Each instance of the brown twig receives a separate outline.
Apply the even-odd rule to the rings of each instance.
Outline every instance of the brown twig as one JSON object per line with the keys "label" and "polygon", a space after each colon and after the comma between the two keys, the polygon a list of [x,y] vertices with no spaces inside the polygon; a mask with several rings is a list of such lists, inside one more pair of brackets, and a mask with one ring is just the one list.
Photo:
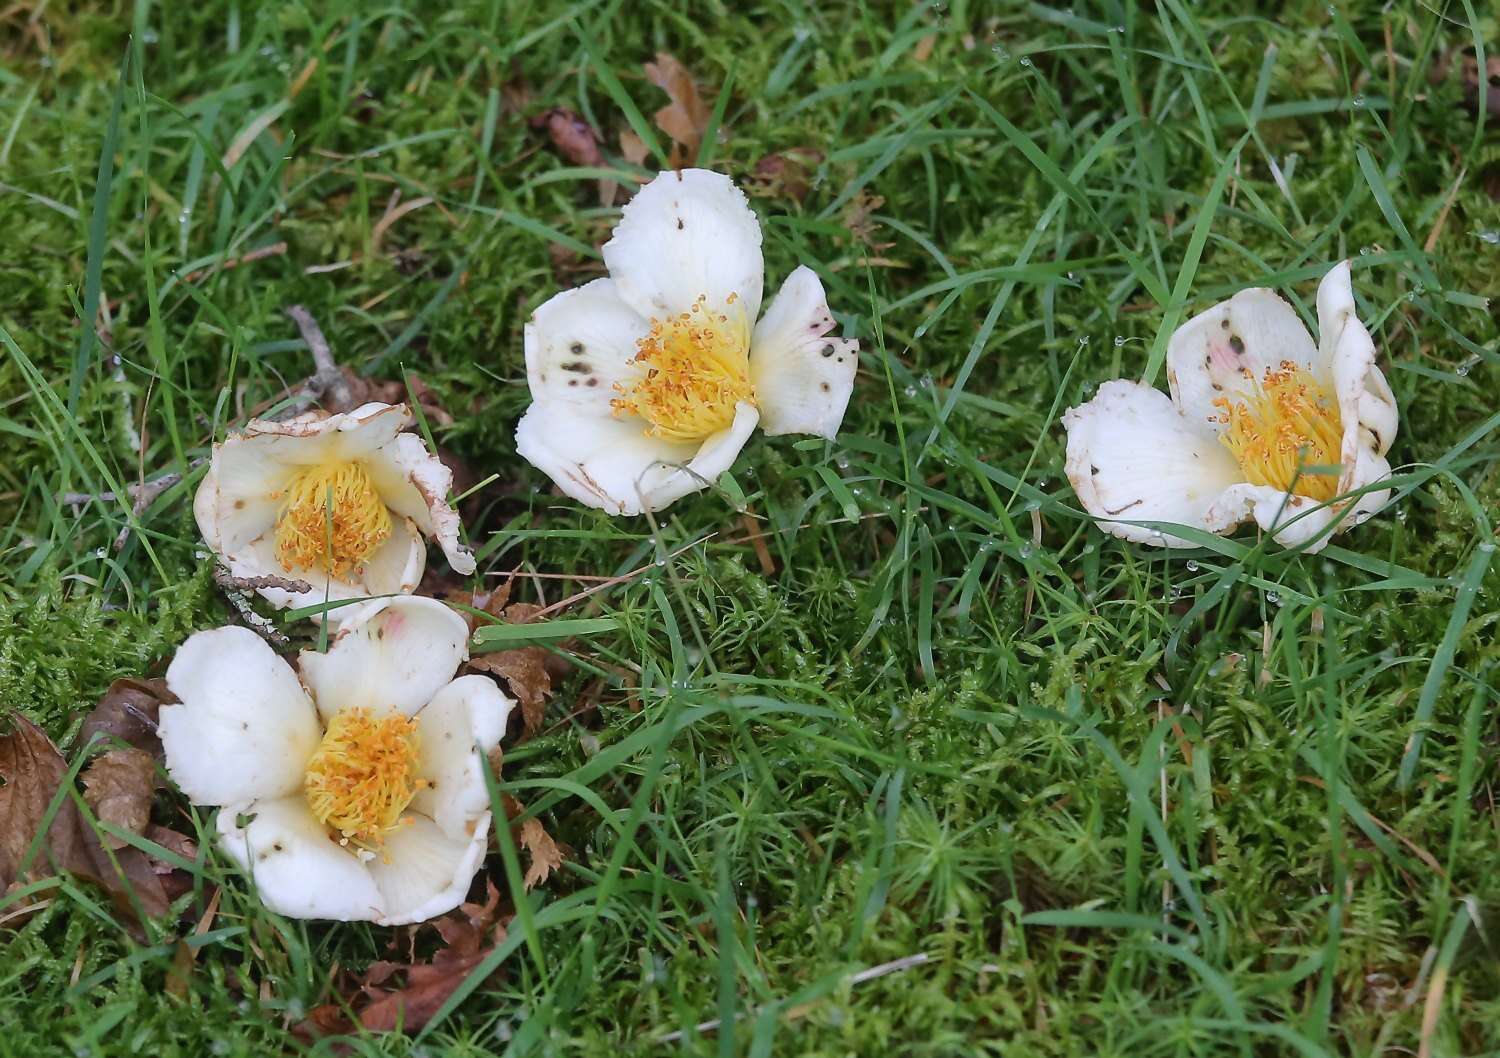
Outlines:
{"label": "brown twig", "polygon": [[183,282],[194,282],[209,275],[234,269],[243,265],[267,258],[287,254],[288,244],[285,240],[276,243],[261,247],[212,265],[190,272],[183,276]]}
{"label": "brown twig", "polygon": [[283,415],[291,415],[326,397],[328,402],[338,407],[352,406],[352,394],[349,380],[333,357],[330,346],[320,327],[305,307],[293,304],[285,312],[296,325],[314,360],[315,371]]}
{"label": "brown twig", "polygon": [[[131,498],[138,514],[153,502],[156,497],[182,480],[183,474],[173,471],[151,480],[125,486],[125,495]],[[70,492],[61,494],[59,502],[74,507],[91,501],[112,502],[119,500],[119,494],[113,491],[104,491],[97,493],[84,493]],[[194,469],[203,464],[206,459],[200,458],[190,462],[189,469]]]}
{"label": "brown twig", "polygon": [[[285,587],[289,584],[301,584],[310,591],[310,586],[302,582],[287,581],[278,577],[241,578],[233,576],[224,566],[216,563],[213,574],[215,582],[247,626],[274,646],[284,647],[290,644],[289,638],[277,630],[272,621],[254,610],[244,590],[259,586]],[[256,583],[278,581],[282,583],[267,583],[263,585]]]}

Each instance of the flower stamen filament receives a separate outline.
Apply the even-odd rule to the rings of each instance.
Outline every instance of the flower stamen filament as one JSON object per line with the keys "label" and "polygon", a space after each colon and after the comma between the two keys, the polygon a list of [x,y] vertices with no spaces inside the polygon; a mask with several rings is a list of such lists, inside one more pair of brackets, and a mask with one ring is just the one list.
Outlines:
{"label": "flower stamen filament", "polygon": [[306,769],[304,788],[308,804],[315,817],[338,835],[340,842],[373,851],[380,850],[387,835],[405,824],[402,814],[427,780],[417,778],[418,757],[417,721],[397,712],[378,715],[366,708],[348,708],[336,713]]}
{"label": "flower stamen filament", "polygon": [[645,374],[632,385],[616,384],[621,396],[610,402],[617,415],[636,415],[647,422],[646,435],[684,443],[696,443],[732,425],[739,402],[754,403],[754,390],[749,377],[750,322],[732,294],[721,312],[710,311],[701,295],[689,311],[664,319],[652,319],[650,332],[638,341],[634,363],[645,367]]}
{"label": "flower stamen filament", "polygon": [[1254,389],[1213,401],[1219,412],[1215,419],[1224,427],[1219,439],[1233,454],[1250,483],[1272,487],[1323,502],[1338,495],[1339,475],[1325,472],[1309,472],[1309,468],[1339,465],[1343,429],[1338,405],[1332,394],[1302,366],[1285,360],[1278,367],[1267,370],[1263,379],[1252,382]]}
{"label": "flower stamen filament", "polygon": [[275,526],[276,558],[289,570],[319,569],[341,579],[356,571],[392,533],[392,519],[363,464],[356,462],[336,462],[302,469],[282,493],[282,504]]}

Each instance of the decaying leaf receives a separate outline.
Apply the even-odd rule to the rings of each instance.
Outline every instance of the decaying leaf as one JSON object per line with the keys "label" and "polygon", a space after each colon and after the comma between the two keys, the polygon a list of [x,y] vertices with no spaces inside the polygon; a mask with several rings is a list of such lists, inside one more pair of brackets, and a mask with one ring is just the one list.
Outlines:
{"label": "decaying leaf", "polygon": [[532,120],[532,127],[546,129],[553,145],[564,159],[578,166],[595,167],[605,164],[596,133],[584,118],[572,109],[559,107],[547,110]]}
{"label": "decaying leaf", "polygon": [[133,847],[106,851],[94,827],[87,822],[70,795],[62,798],[34,855],[27,861],[27,854],[47,817],[48,810],[68,774],[68,765],[48,736],[22,715],[13,716],[11,733],[0,737],[0,877],[0,891],[8,890],[13,884],[40,879],[59,872],[68,872],[103,886],[121,912],[159,917],[169,909],[170,897],[148,856]]}
{"label": "decaying leaf", "polygon": [[680,168],[695,160],[711,117],[711,111],[704,102],[690,73],[673,55],[659,51],[654,62],[646,63],[644,69],[648,80],[666,93],[671,102],[653,115],[655,123],[674,143],[670,161],[673,168]]}
{"label": "decaying leaf", "polygon": [[490,673],[504,679],[512,695],[521,706],[524,735],[529,738],[541,728],[545,711],[545,704],[552,693],[552,681],[546,667],[548,652],[540,647],[533,646],[490,653],[471,658],[469,665],[471,669]]}
{"label": "decaying leaf", "polygon": [[852,198],[844,214],[844,223],[854,240],[873,250],[882,250],[890,248],[894,243],[877,241],[875,235],[882,226],[873,216],[886,202],[882,196],[872,194],[862,188]]}
{"label": "decaying leaf", "polygon": [[756,194],[788,198],[799,203],[803,202],[811,189],[810,174],[825,159],[822,152],[812,148],[802,148],[766,155],[758,161],[748,182],[749,189]]}
{"label": "decaying leaf", "polygon": [[[553,677],[550,652],[538,645],[481,654],[472,658],[467,663],[469,670],[489,673],[504,680],[511,694],[521,706],[523,721],[523,737],[531,737],[540,729],[544,720],[546,703],[553,695]],[[526,623],[542,608],[530,603],[509,603],[510,585],[508,581],[488,595],[477,594],[471,597],[474,607],[512,624]],[[478,623],[471,615],[471,629]]]}
{"label": "decaying leaf", "polygon": [[[135,834],[143,834],[147,826],[156,786],[156,763],[148,752],[132,747],[109,750],[91,762],[82,774],[85,800],[98,819]],[[109,848],[118,849],[126,846],[126,841],[106,833],[102,839]]]}
{"label": "decaying leaf", "polygon": [[545,881],[553,872],[561,867],[563,857],[557,844],[546,831],[539,820],[533,817],[524,821],[520,829],[520,843],[529,853],[530,863],[523,880],[524,887],[528,890]]}
{"label": "decaying leaf", "polygon": [[98,735],[109,740],[118,739],[158,760],[161,756],[161,745],[156,733],[159,705],[175,703],[178,699],[168,690],[164,680],[123,678],[113,681],[82,724],[75,744],[80,747],[88,746]]}
{"label": "decaying leaf", "polygon": [[622,158],[631,165],[638,166],[644,166],[649,155],[649,149],[643,140],[631,130],[625,130],[619,133],[619,147]]}
{"label": "decaying leaf", "polygon": [[398,962],[383,960],[371,964],[363,975],[346,987],[341,1001],[317,1007],[293,1031],[305,1041],[354,1032],[358,1027],[371,1032],[416,1031],[424,1027],[465,979],[504,941],[510,916],[499,914],[500,893],[489,879],[484,903],[465,903],[456,910],[427,923],[438,931],[444,945],[426,962]]}

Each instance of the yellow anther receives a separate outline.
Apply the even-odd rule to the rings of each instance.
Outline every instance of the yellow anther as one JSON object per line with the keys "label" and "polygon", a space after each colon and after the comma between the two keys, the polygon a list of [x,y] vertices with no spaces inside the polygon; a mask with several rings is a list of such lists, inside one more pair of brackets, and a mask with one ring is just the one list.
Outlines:
{"label": "yellow anther", "polygon": [[379,715],[366,708],[349,708],[337,712],[307,767],[305,781],[306,800],[317,819],[337,833],[343,843],[352,843],[368,850],[379,850],[388,834],[403,825],[402,813],[426,781],[415,776],[419,758],[416,720],[395,712]]}
{"label": "yellow anther", "polygon": [[1269,369],[1253,391],[1214,401],[1220,411],[1216,420],[1226,426],[1219,439],[1234,455],[1250,484],[1267,485],[1320,501],[1328,501],[1338,494],[1339,474],[1326,471],[1311,473],[1308,468],[1338,466],[1343,432],[1337,400],[1306,369],[1290,361],[1283,361],[1278,368]]}
{"label": "yellow anther", "polygon": [[639,341],[633,362],[646,368],[644,376],[630,386],[616,385],[622,396],[610,402],[616,413],[637,415],[648,423],[647,435],[687,443],[696,443],[732,425],[739,402],[754,403],[754,391],[749,378],[750,323],[733,296],[722,313],[708,310],[702,297],[688,311],[663,320],[653,319],[650,332]]}
{"label": "yellow anther", "polygon": [[275,526],[276,556],[285,568],[293,570],[318,569],[341,578],[358,569],[392,533],[391,516],[362,463],[340,462],[311,467],[299,473],[282,495],[282,506]]}

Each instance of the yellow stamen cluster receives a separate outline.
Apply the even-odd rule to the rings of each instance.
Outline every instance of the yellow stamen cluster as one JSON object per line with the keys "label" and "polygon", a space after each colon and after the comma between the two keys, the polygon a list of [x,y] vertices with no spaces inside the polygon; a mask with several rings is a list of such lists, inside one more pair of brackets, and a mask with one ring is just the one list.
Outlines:
{"label": "yellow stamen cluster", "polygon": [[379,850],[388,834],[406,823],[401,815],[426,780],[417,778],[418,740],[416,720],[395,712],[378,715],[366,708],[349,708],[337,712],[307,767],[304,787],[309,806],[317,819],[337,833],[343,844],[352,843],[368,850]]}
{"label": "yellow stamen cluster", "polygon": [[1219,439],[1234,455],[1250,483],[1270,486],[1321,501],[1331,500],[1338,492],[1339,475],[1327,472],[1310,473],[1307,468],[1336,466],[1340,461],[1342,426],[1337,401],[1305,368],[1285,360],[1276,369],[1268,369],[1263,380],[1255,384],[1254,392],[1216,400],[1218,422],[1226,426]]}
{"label": "yellow stamen cluster", "polygon": [[357,569],[392,533],[391,515],[361,462],[341,462],[319,465],[303,470],[281,494],[282,504],[275,528],[276,556],[285,568],[293,570],[319,569],[341,579]]}
{"label": "yellow stamen cluster", "polygon": [[663,320],[652,319],[651,331],[637,342],[637,353],[632,362],[646,367],[646,375],[629,387],[616,384],[622,396],[611,401],[615,413],[636,415],[648,422],[647,435],[687,443],[696,443],[733,424],[737,403],[754,401],[754,392],[749,377],[750,322],[732,294],[723,312],[710,312],[706,306],[706,296],[700,296],[689,311]]}

